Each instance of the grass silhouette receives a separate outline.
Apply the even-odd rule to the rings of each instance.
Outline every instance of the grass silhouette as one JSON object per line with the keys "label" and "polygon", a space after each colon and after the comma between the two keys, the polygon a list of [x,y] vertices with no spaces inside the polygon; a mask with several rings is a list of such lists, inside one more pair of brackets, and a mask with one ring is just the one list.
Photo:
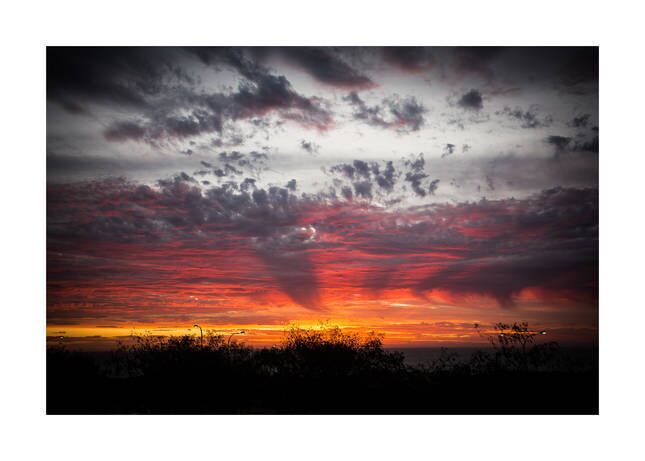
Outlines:
{"label": "grass silhouette", "polygon": [[489,338],[492,347],[488,351],[480,350],[464,361],[446,348],[432,363],[414,366],[406,363],[404,354],[384,349],[382,335],[372,334],[365,336],[344,332],[338,328],[307,329],[291,328],[280,345],[262,349],[253,349],[233,339],[207,331],[203,338],[191,336],[173,337],[140,336],[132,343],[105,354],[71,351],[62,346],[50,347],[47,353],[47,408],[49,413],[597,413],[597,369],[574,369],[555,343],[536,344],[535,339],[541,333],[531,331],[526,323],[513,325],[497,324],[492,332],[484,332],[476,325],[478,331]]}

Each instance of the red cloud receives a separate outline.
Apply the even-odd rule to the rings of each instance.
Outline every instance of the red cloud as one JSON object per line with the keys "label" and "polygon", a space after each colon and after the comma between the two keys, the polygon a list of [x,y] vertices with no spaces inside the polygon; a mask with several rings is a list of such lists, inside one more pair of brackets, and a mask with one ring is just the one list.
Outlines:
{"label": "red cloud", "polygon": [[[183,181],[170,182],[157,189],[116,180],[50,186],[48,195],[48,322],[177,322],[195,315],[217,322],[236,318],[274,323],[286,322],[304,308],[329,315],[346,311],[342,304],[360,300],[362,306],[413,297],[433,303],[460,305],[470,300],[492,308],[490,301],[509,308],[519,302],[541,302],[564,306],[597,305],[598,263],[598,191],[554,189],[524,200],[506,200],[394,210],[379,208],[365,203],[321,200],[315,197],[298,197],[275,190],[250,194],[213,188],[205,193]],[[386,321],[402,313],[381,307],[377,314]]]}

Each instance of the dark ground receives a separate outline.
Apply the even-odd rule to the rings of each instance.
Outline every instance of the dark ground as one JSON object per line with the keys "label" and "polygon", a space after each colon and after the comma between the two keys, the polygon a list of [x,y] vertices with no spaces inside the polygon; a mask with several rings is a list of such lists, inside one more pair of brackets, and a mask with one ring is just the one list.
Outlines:
{"label": "dark ground", "polygon": [[229,344],[214,336],[201,345],[197,339],[188,337],[171,340],[150,338],[144,339],[137,345],[110,352],[76,352],[57,347],[47,349],[47,414],[218,414],[245,413],[338,414],[598,414],[598,383],[597,350],[590,348],[565,349],[552,345],[533,345],[529,348],[503,347],[480,350],[402,350],[406,354],[383,349],[379,339],[361,340],[337,333],[332,339],[308,332],[299,332],[281,346],[271,349],[254,350],[235,343]]}

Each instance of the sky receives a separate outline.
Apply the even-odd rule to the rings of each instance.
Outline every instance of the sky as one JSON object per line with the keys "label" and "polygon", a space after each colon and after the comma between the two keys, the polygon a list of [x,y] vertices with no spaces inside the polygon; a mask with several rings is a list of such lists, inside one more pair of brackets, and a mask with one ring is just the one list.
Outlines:
{"label": "sky", "polygon": [[386,345],[415,347],[475,344],[486,341],[472,329],[475,322],[488,327],[497,322],[524,321],[564,344],[597,343],[598,291],[598,49],[594,47],[470,48],[67,48],[47,48],[47,332],[49,340],[89,347],[107,347],[134,334],[197,334],[193,324],[223,335],[245,330],[245,342],[261,346],[276,343],[288,327],[340,326],[348,331],[383,333]]}

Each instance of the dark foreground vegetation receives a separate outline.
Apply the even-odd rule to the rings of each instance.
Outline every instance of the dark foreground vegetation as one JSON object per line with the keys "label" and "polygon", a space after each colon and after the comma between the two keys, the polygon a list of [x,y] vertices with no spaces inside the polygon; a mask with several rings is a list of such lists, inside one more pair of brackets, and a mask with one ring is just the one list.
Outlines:
{"label": "dark foreground vegetation", "polygon": [[470,358],[463,360],[446,350],[430,364],[414,366],[407,364],[402,353],[384,350],[380,336],[359,337],[334,328],[322,330],[290,330],[282,345],[268,349],[253,349],[219,335],[207,334],[203,339],[192,337],[141,337],[132,345],[124,345],[108,354],[71,351],[63,347],[52,347],[47,350],[47,410],[49,414],[80,413],[402,413],[553,413],[591,414],[598,412],[598,374],[596,357],[592,358],[592,366],[580,366],[554,343],[535,344],[539,332],[531,332],[526,324],[497,325],[494,334],[488,334],[492,348],[474,352]]}

